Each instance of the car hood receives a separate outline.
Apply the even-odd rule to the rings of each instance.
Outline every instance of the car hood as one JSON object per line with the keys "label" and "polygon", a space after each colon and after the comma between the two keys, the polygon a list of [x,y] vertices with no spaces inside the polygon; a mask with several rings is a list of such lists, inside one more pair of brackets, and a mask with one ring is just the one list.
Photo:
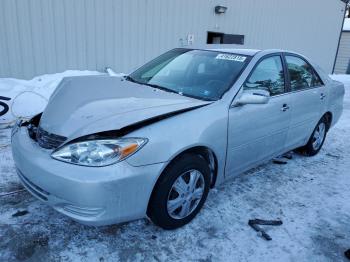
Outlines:
{"label": "car hood", "polygon": [[134,83],[127,81],[122,78],[105,76],[83,76],[81,77],[71,77],[63,79],[61,83],[52,95],[47,106],[42,115],[40,122],[40,127],[50,133],[67,137],[71,139],[94,133],[112,130],[118,130],[125,127],[164,115],[193,108],[211,103],[210,102],[194,99],[176,94],[167,92],[147,86]]}

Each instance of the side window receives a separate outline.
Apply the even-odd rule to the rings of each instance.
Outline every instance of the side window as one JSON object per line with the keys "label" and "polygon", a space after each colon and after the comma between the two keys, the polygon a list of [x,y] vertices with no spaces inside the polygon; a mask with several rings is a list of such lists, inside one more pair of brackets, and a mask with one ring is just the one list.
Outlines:
{"label": "side window", "polygon": [[291,85],[291,90],[294,91],[310,88],[315,87],[322,85],[323,85],[322,81],[311,66],[311,65],[304,60],[298,57],[292,56],[286,56],[286,60],[290,77]]}
{"label": "side window", "polygon": [[260,62],[246,82],[244,83],[243,88],[244,90],[255,89],[262,89],[270,92],[271,97],[272,96],[284,93],[285,88],[285,84],[284,73],[281,58],[279,55],[269,57]]}

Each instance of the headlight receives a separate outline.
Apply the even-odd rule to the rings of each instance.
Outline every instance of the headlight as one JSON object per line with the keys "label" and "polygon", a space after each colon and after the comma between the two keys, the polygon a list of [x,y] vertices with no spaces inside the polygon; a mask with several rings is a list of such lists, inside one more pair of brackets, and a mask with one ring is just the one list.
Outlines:
{"label": "headlight", "polygon": [[147,141],[147,139],[139,138],[127,138],[123,139],[106,139],[86,141],[78,142],[66,145],[54,152],[50,155],[55,159],[73,164],[88,166],[94,166],[98,167],[113,164],[123,160],[131,155],[140,149]]}

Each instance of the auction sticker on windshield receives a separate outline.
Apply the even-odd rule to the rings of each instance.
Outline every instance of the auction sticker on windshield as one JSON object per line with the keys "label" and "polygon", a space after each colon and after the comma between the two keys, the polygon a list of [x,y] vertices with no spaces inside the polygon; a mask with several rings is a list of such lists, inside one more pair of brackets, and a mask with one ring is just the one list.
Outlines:
{"label": "auction sticker on windshield", "polygon": [[216,57],[216,59],[228,60],[240,62],[244,62],[246,59],[246,57],[244,56],[235,55],[231,54],[218,54]]}

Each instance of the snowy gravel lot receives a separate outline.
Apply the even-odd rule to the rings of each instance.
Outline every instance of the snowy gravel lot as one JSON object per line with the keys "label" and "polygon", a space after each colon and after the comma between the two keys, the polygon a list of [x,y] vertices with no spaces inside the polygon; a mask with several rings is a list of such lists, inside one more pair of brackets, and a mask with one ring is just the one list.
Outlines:
{"label": "snowy gravel lot", "polygon": [[[277,165],[270,162],[239,176],[220,187],[211,191],[205,207],[193,222],[183,228],[173,231],[165,231],[156,227],[146,220],[141,220],[125,224],[95,228],[81,225],[69,219],[43,204],[26,192],[14,195],[0,197],[0,261],[16,261],[20,260],[39,261],[161,261],[169,260],[184,261],[345,261],[343,253],[350,245],[350,94],[347,92],[342,117],[338,123],[329,133],[323,148],[318,156],[308,158],[297,155],[285,165]],[[1,129],[0,134],[0,194],[23,188],[16,176],[10,147],[6,146],[10,141],[10,129]],[[266,228],[268,232],[274,240],[268,242],[259,237],[247,224],[248,220],[254,218],[272,219],[279,218],[283,220],[283,226]],[[346,84],[346,89],[350,91],[350,78],[340,77]],[[29,211],[21,216],[13,217],[17,211]]]}

